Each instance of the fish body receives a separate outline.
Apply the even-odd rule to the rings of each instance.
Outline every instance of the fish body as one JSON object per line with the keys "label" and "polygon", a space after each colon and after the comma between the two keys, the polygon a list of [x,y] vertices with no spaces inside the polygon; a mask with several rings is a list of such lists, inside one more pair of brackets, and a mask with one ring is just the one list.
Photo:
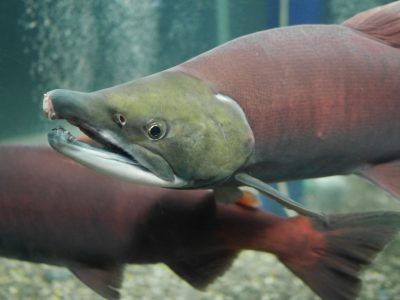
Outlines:
{"label": "fish body", "polygon": [[397,79],[400,73],[400,50],[343,25],[303,25],[264,31],[240,38],[173,68],[172,72],[183,72],[209,83],[213,90],[233,98],[243,109],[254,135],[254,151],[248,161],[239,171],[245,171],[262,180],[269,182],[352,173],[373,165],[399,159],[400,138],[400,86]]}
{"label": "fish body", "polygon": [[124,265],[163,262],[182,278],[196,288],[202,289],[227,270],[240,250],[249,249],[273,253],[323,299],[355,299],[360,287],[359,272],[396,234],[400,228],[400,214],[393,212],[378,212],[342,215],[330,215],[323,219],[300,216],[286,219],[255,209],[251,209],[234,204],[216,203],[213,194],[205,190],[183,191],[148,187],[124,183],[81,166],[46,147],[10,146],[0,146],[0,255],[23,260],[65,266],[87,285],[107,299],[119,299]]}
{"label": "fish body", "polygon": [[[251,183],[239,174],[244,174],[265,182],[273,182],[354,173],[365,176],[400,198],[398,158],[400,151],[400,86],[397,81],[400,70],[400,1],[363,12],[340,25],[303,25],[267,30],[238,38],[165,71],[111,88],[90,93],[56,90],[49,92],[44,99],[44,111],[49,118],[64,118],[107,147],[111,151],[117,149],[136,161],[151,175],[140,181],[137,176],[127,176],[122,167],[117,170],[108,167],[99,160],[81,159],[81,163],[100,171],[132,181],[159,186],[179,188],[213,188]],[[54,133],[49,142],[58,151],[65,153],[65,143],[54,143]]]}

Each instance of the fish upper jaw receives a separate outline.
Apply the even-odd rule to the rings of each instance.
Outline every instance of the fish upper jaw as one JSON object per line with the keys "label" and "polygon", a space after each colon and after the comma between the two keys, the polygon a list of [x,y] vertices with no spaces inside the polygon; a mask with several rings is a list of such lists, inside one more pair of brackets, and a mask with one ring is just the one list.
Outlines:
{"label": "fish upper jaw", "polygon": [[43,107],[42,105],[43,111],[44,113],[47,118],[51,120],[57,119],[57,116],[54,110],[53,104],[49,93],[45,93],[44,95],[43,102]]}
{"label": "fish upper jaw", "polygon": [[59,119],[74,120],[74,119],[83,120],[90,123],[90,115],[101,111],[102,105],[105,101],[103,96],[100,94],[88,93],[62,89],[55,89],[44,94],[42,106],[44,115],[51,120]]}

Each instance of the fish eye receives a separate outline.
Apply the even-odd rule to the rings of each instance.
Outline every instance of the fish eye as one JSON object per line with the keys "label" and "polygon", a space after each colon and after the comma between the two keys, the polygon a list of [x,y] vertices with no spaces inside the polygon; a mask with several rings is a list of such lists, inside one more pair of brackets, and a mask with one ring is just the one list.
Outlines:
{"label": "fish eye", "polygon": [[164,122],[158,121],[152,121],[148,123],[145,130],[148,137],[153,140],[159,140],[163,138],[165,136],[166,132],[166,126]]}
{"label": "fish eye", "polygon": [[124,127],[126,124],[126,117],[123,115],[119,113],[115,113],[112,117],[113,121],[119,125],[120,127]]}

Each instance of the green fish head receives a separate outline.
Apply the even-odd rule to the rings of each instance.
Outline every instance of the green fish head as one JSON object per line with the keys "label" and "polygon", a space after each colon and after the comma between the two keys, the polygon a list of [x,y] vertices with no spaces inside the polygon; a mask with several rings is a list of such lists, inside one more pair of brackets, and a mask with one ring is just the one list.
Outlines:
{"label": "green fish head", "polygon": [[[167,71],[110,88],[90,93],[81,93],[63,90],[55,90],[45,95],[44,110],[49,117],[66,119],[78,127],[85,133],[104,146],[103,150],[128,156],[139,166],[167,183],[165,184],[142,182],[136,178],[123,175],[124,170],[111,172],[98,167],[99,162],[86,164],[104,172],[135,182],[180,188],[206,187],[229,179],[249,158],[253,152],[254,138],[244,113],[238,104],[227,96],[214,93],[207,84],[200,80],[179,72]],[[167,185],[177,179],[181,183]]]}

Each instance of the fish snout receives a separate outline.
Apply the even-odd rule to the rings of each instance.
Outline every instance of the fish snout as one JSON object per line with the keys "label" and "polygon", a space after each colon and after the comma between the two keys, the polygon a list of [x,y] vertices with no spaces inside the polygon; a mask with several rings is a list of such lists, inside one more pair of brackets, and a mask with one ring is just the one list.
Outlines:
{"label": "fish snout", "polygon": [[89,106],[89,93],[78,92],[69,90],[61,89],[56,89],[51,91],[44,94],[43,105],[43,111],[46,117],[52,120],[57,119],[65,119],[69,120],[80,119],[84,116],[88,106]]}
{"label": "fish snout", "polygon": [[54,110],[54,109],[50,95],[50,93],[46,93],[44,94],[43,103],[43,112],[46,117],[51,120],[57,119],[57,116]]}

